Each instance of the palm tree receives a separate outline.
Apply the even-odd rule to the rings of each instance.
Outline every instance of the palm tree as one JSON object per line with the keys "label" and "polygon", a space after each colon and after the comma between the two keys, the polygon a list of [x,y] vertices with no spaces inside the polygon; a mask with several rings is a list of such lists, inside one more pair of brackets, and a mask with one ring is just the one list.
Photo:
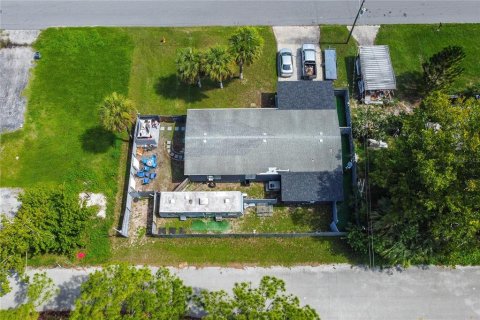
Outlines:
{"label": "palm tree", "polygon": [[223,81],[232,75],[233,73],[231,66],[232,62],[232,58],[227,49],[223,47],[212,47],[207,53],[205,57],[205,71],[208,76],[214,81],[218,81],[221,89],[223,89]]}
{"label": "palm tree", "polygon": [[236,63],[239,67],[240,71],[240,79],[243,79],[243,66],[252,64],[261,54],[264,42],[262,37],[259,34],[256,28],[252,27],[242,27],[237,30],[229,39],[230,47],[230,51]]}
{"label": "palm tree", "polygon": [[132,101],[128,99],[124,96],[115,92],[105,98],[103,103],[100,108],[100,118],[102,125],[106,130],[114,132],[121,132],[126,130],[131,138],[131,126],[134,122],[136,117],[137,111]]}
{"label": "palm tree", "polygon": [[192,84],[197,83],[198,87],[201,88],[201,77],[203,73],[203,54],[191,48],[187,48],[179,51],[176,58],[177,74],[180,79],[184,82],[188,84]]}

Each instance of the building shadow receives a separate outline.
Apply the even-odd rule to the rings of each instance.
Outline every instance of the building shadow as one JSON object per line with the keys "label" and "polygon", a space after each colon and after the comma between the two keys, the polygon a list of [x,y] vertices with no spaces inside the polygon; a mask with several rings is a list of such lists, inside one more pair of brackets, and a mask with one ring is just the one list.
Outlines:
{"label": "building shadow", "polygon": [[349,93],[353,97],[356,92],[356,84],[355,65],[355,61],[356,57],[354,56],[347,56],[344,58],[345,66],[346,76],[349,88],[351,89]]}
{"label": "building shadow", "polygon": [[80,140],[83,150],[90,153],[95,153],[95,154],[107,152],[109,148],[113,146],[117,138],[115,134],[111,132],[106,130],[100,126],[87,129],[80,137]]}
{"label": "building shadow", "polygon": [[266,93],[262,92],[261,95],[261,107],[264,108],[274,108],[276,107],[275,102],[275,93]]}

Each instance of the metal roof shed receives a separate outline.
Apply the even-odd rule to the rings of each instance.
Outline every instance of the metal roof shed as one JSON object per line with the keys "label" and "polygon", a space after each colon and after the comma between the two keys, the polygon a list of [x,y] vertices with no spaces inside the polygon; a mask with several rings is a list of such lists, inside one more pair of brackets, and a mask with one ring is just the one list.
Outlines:
{"label": "metal roof shed", "polygon": [[384,90],[396,90],[396,80],[390,57],[389,47],[385,45],[379,45],[375,46],[359,46],[360,70],[365,91]]}
{"label": "metal roof shed", "polygon": [[325,49],[324,51],[325,63],[325,79],[328,80],[336,80],[337,78],[336,54],[336,49]]}

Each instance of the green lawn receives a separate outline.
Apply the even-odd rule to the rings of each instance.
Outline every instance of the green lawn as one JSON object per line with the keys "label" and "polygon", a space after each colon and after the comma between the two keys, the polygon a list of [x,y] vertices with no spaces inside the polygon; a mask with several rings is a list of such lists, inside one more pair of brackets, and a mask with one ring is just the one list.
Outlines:
{"label": "green lawn", "polygon": [[349,32],[346,26],[338,25],[322,25],[320,28],[320,45],[322,50],[329,48],[335,48],[337,56],[337,75],[338,79],[334,82],[334,87],[346,87],[354,82],[353,81],[354,61],[358,50],[356,40],[352,37],[347,45],[345,43]]}
{"label": "green lawn", "polygon": [[[184,239],[157,239],[149,240],[146,244],[115,250],[111,262],[127,262],[137,264],[164,265],[178,265],[186,263],[190,265],[203,266],[217,265],[222,266],[232,266],[255,265],[265,266],[274,265],[283,265],[287,266],[304,264],[311,265],[330,263],[363,263],[350,250],[344,241],[339,239],[309,238],[243,238],[239,239],[229,238],[216,239],[212,238],[188,238]],[[116,245],[123,246],[119,239],[115,239]]]}
{"label": "green lawn", "polygon": [[480,64],[477,62],[480,55],[480,41],[478,41],[480,30],[480,24],[443,24],[438,31],[438,25],[382,25],[376,39],[376,44],[384,44],[389,45],[393,65],[397,80],[400,97],[407,97],[412,94],[421,76],[422,69],[421,64],[431,56],[445,47],[451,45],[458,45],[463,47],[466,53],[466,57],[463,64],[465,71],[463,75],[457,80],[452,89],[452,92],[458,91],[462,91],[468,86],[480,83],[479,77],[480,71]]}
{"label": "green lawn", "polygon": [[90,244],[87,248],[87,256],[92,262],[103,261],[110,255],[108,232],[113,220],[113,210],[117,188],[118,166],[122,142],[116,135],[106,132],[99,127],[97,114],[98,106],[105,96],[113,91],[127,94],[133,46],[128,36],[122,30],[103,28],[76,28],[60,29],[52,28],[42,32],[34,48],[42,53],[42,58],[33,70],[33,74],[27,94],[29,98],[24,130],[1,135],[0,185],[4,187],[56,186],[63,183],[77,191],[84,190],[104,193],[108,198],[109,212],[107,221],[93,220],[89,230]]}
{"label": "green lawn", "polygon": [[[276,48],[275,39],[271,28],[267,27],[259,28],[261,36],[265,39],[263,54],[252,66],[245,68],[243,82],[236,78],[225,82],[223,90],[219,88],[218,84],[205,80],[201,89],[195,86],[186,85],[177,81],[175,63],[175,54],[180,48],[191,47],[204,50],[217,44],[226,45],[231,34],[235,31],[235,27],[212,27],[208,28],[133,28],[125,30],[135,43],[129,89],[129,95],[137,104],[140,112],[146,114],[185,114],[188,108],[227,108],[260,106],[268,101],[272,102],[271,98],[276,90],[276,73],[275,64]],[[167,43],[160,43],[164,36]],[[236,67],[235,77],[238,77],[238,71]]]}

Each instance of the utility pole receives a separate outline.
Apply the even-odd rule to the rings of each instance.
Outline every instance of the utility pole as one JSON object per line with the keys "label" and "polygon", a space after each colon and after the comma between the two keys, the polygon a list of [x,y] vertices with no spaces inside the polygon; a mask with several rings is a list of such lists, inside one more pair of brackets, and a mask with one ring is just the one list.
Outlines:
{"label": "utility pole", "polygon": [[356,16],[351,29],[348,37],[345,43],[348,44],[348,43],[350,39],[354,29],[357,21],[361,13],[362,15],[365,11],[365,8],[363,6],[365,2],[365,0],[362,0],[361,4],[360,5]]}

